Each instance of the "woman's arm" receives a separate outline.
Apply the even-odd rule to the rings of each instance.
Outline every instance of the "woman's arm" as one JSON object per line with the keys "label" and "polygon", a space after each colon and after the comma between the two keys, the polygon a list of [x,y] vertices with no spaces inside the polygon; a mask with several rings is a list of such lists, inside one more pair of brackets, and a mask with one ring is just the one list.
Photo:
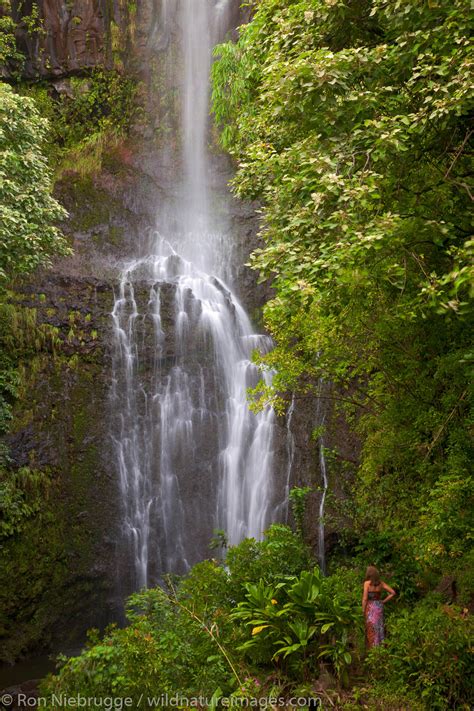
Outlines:
{"label": "woman's arm", "polygon": [[396,593],[394,589],[387,585],[385,582],[381,581],[381,586],[382,584],[383,589],[389,593],[387,597],[382,601],[384,604],[395,597]]}
{"label": "woman's arm", "polygon": [[364,584],[363,588],[362,607],[363,613],[365,614],[366,607],[367,603],[368,593],[369,581],[365,581]]}

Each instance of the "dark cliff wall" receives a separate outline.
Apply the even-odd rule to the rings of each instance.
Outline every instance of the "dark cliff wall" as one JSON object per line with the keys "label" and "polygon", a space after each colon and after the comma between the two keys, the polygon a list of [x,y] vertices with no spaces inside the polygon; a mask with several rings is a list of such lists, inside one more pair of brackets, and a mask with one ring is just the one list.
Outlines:
{"label": "dark cliff wall", "polygon": [[11,15],[17,25],[16,33],[18,48],[27,57],[22,74],[27,78],[59,78],[100,66],[112,67],[115,61],[129,52],[131,45],[131,17],[136,9],[133,4],[116,0],[40,0],[36,2],[32,0],[12,0],[11,5]]}
{"label": "dark cliff wall", "polygon": [[[121,240],[137,238],[144,224],[142,217],[127,206],[127,194],[131,175],[120,184],[105,172],[93,179],[70,176],[57,186],[58,195],[70,211],[70,218],[64,228],[75,248],[74,257],[57,262],[51,270],[38,272],[32,280],[17,284],[10,301],[22,318],[17,333],[17,354],[21,378],[20,395],[15,404],[13,421],[6,442],[9,448],[10,466],[15,469],[25,467],[43,474],[49,482],[40,509],[21,532],[3,543],[0,567],[2,579],[11,581],[0,590],[0,637],[3,660],[8,661],[50,645],[54,648],[69,648],[80,640],[86,628],[103,624],[120,617],[121,603],[117,586],[117,545],[120,527],[120,503],[111,459],[109,398],[111,371],[110,344],[110,314],[113,304],[113,285],[111,262]],[[107,190],[102,184],[108,177]],[[33,330],[39,337],[30,337]]]}
{"label": "dark cliff wall", "polygon": [[[65,170],[56,185],[56,195],[70,213],[63,229],[75,251],[71,258],[57,261],[50,270],[42,271],[26,282],[16,284],[10,300],[18,315],[15,350],[21,382],[10,433],[6,439],[12,471],[24,468],[40,474],[46,482],[39,511],[29,518],[20,532],[2,542],[1,578],[10,581],[0,592],[0,659],[9,662],[47,646],[68,649],[80,640],[86,628],[120,618],[120,602],[117,584],[117,547],[120,505],[111,464],[109,423],[110,359],[110,314],[113,304],[114,260],[152,224],[153,203],[158,189],[153,179],[134,167],[126,138],[105,147],[102,164],[87,173]],[[86,76],[92,70],[131,72],[138,59],[133,43],[139,35],[135,22],[139,8],[130,2],[44,0],[40,2],[11,2],[11,13],[16,23],[17,44],[26,59],[21,67],[21,81],[27,80],[34,89],[37,79],[47,91],[75,74]],[[18,66],[3,68],[3,75],[18,82]]]}

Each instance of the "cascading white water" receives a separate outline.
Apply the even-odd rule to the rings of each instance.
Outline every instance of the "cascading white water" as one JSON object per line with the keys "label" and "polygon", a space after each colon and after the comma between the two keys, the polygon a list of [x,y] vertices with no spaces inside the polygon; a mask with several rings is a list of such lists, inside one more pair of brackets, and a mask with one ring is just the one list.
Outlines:
{"label": "cascading white water", "polygon": [[319,393],[317,411],[317,424],[321,431],[318,437],[319,464],[322,481],[322,490],[319,508],[318,535],[318,557],[320,567],[323,573],[326,573],[325,529],[324,512],[325,514],[325,503],[328,487],[327,466],[325,452],[325,445],[324,430],[326,418],[326,410],[322,403],[321,397],[323,390],[323,381],[319,381]]}
{"label": "cascading white water", "polygon": [[[176,194],[162,213],[172,214],[168,227],[162,223],[148,254],[124,265],[112,315],[114,334],[112,402],[115,414],[113,434],[123,505],[123,530],[133,558],[134,577],[132,587],[143,587],[157,580],[163,572],[185,572],[191,564],[204,557],[214,528],[224,529],[231,545],[248,535],[260,538],[267,525],[278,515],[285,492],[275,492],[272,480],[275,416],[270,407],[256,415],[249,411],[246,388],[255,386],[261,375],[251,360],[253,350],[267,351],[272,346],[268,337],[254,334],[250,320],[231,289],[223,281],[229,275],[231,245],[226,245],[212,210],[208,151],[209,77],[212,47],[232,1],[178,0],[177,17],[183,51],[181,119],[181,161],[177,161]],[[169,21],[169,2],[164,1],[163,11]]]}
{"label": "cascading white water", "polygon": [[285,443],[286,467],[284,482],[284,494],[281,501],[281,505],[278,511],[278,518],[284,522],[288,522],[289,510],[289,498],[292,480],[296,449],[296,443],[293,428],[293,420],[295,409],[295,395],[294,392],[287,410],[285,419],[286,439]]}

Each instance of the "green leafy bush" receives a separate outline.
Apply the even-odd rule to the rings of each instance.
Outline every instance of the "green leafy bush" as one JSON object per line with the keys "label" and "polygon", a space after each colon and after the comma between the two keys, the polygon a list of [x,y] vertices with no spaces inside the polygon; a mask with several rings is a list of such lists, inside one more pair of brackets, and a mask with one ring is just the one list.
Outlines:
{"label": "green leafy bush", "polygon": [[308,497],[311,492],[311,487],[292,487],[289,493],[289,500],[297,531],[302,535],[304,530],[304,520],[307,507],[307,503]]}
{"label": "green leafy bush", "polygon": [[249,582],[257,583],[260,579],[268,583],[276,580],[285,575],[298,575],[302,570],[310,568],[315,562],[311,551],[298,534],[296,534],[287,526],[279,524],[274,524],[266,531],[264,540],[246,539],[236,546],[229,549],[226,558],[226,563],[228,567],[233,585],[233,591],[237,600],[243,599],[244,593],[244,585]]}
{"label": "green leafy bush", "polygon": [[352,660],[349,645],[350,634],[360,617],[346,596],[329,596],[326,580],[317,567],[312,571],[303,571],[299,577],[290,577],[280,582],[268,585],[261,580],[256,584],[246,583],[246,600],[239,603],[232,614],[232,619],[243,621],[251,636],[238,649],[248,652],[261,662],[281,664],[296,680],[302,675],[305,680],[316,673],[318,663],[321,658],[327,659],[333,667],[338,677],[347,683],[347,670]]}
{"label": "green leafy bush", "polygon": [[[299,645],[286,655],[289,663],[280,665],[279,674],[284,668],[292,674],[298,669],[318,671],[318,657],[327,659],[343,679],[349,661],[349,629],[355,618],[353,609],[342,594],[332,598],[330,583],[317,571],[304,573],[299,566],[307,562],[309,555],[300,537],[285,526],[271,526],[263,541],[247,540],[229,550],[225,563],[213,560],[200,562],[182,579],[166,579],[164,589],[157,588],[132,595],[127,604],[128,628],[108,630],[103,638],[92,637],[88,648],[78,657],[63,660],[59,674],[46,681],[43,691],[46,695],[63,692],[99,695],[131,696],[137,704],[142,693],[145,706],[147,694],[156,696],[156,689],[163,693],[211,697],[215,692],[242,695],[248,694],[246,678],[259,671],[267,675],[275,670],[272,658],[277,650],[283,662],[287,650],[281,648]],[[246,652],[246,628],[232,612],[236,608],[241,616],[248,602],[249,590],[274,591],[280,603],[273,606],[270,598],[268,611],[283,612],[279,632],[263,656],[253,655],[250,662]],[[249,607],[250,620],[255,612]],[[244,570],[249,574],[246,582]]]}
{"label": "green leafy bush", "polygon": [[384,645],[372,650],[368,658],[368,665],[376,679],[383,680],[386,687],[402,694],[410,693],[423,702],[427,709],[439,709],[462,708],[470,703],[474,686],[474,670],[472,655],[473,620],[470,616],[462,617],[459,609],[439,605],[434,598],[422,601],[411,610],[404,610],[387,621],[388,639]]}
{"label": "green leafy bush", "polygon": [[50,475],[44,471],[33,471],[27,467],[23,467],[15,471],[9,471],[0,466],[0,541],[9,537],[21,531],[26,521],[40,511],[43,504],[43,499],[47,494],[50,483]]}
{"label": "green leafy bush", "polygon": [[188,696],[204,694],[210,697],[216,688],[228,689],[232,676],[232,672],[214,640],[205,628],[206,623],[197,619],[178,603],[178,599],[166,594],[162,589],[157,588],[133,595],[127,604],[127,613],[130,625],[124,629],[110,629],[101,640],[96,636],[91,638],[88,648],[79,656],[65,660],[58,676],[49,678],[44,684],[43,692],[47,695],[64,692],[84,695],[130,697],[134,700],[134,708],[148,708],[147,696],[156,697],[162,694]]}
{"label": "green leafy bush", "polygon": [[421,557],[433,567],[438,568],[444,564],[447,557],[453,564],[472,546],[474,527],[474,480],[465,462],[459,462],[457,475],[444,475],[436,482],[422,511],[421,521],[424,525],[418,543],[418,551]]}
{"label": "green leafy bush", "polygon": [[400,537],[397,533],[388,531],[376,532],[372,530],[362,534],[355,548],[356,557],[355,561],[359,566],[363,574],[368,565],[374,565],[379,568],[385,580],[397,590],[397,601],[404,602],[412,602],[418,599],[421,593],[420,586],[422,571],[419,564],[416,560],[413,552]]}
{"label": "green leafy bush", "polygon": [[0,281],[24,273],[31,273],[37,266],[47,264],[53,254],[69,254],[69,247],[55,223],[67,214],[52,196],[52,176],[42,149],[48,128],[47,121],[40,116],[32,100],[15,94],[9,86],[0,83]]}
{"label": "green leafy bush", "polygon": [[72,97],[63,96],[61,100],[60,115],[60,125],[58,129],[58,139],[63,140],[66,145],[74,144],[86,138],[88,134],[110,129],[117,133],[126,133],[137,110],[136,97],[138,84],[136,80],[113,70],[95,69],[87,79],[72,78],[71,83]]}
{"label": "green leafy bush", "polygon": [[[343,686],[348,686],[351,668],[358,665],[362,638],[361,587],[360,572],[352,569],[339,569],[325,578],[318,569],[299,571],[296,575],[278,574],[275,566],[270,577],[243,582],[241,569],[236,566],[237,578],[225,564],[210,560],[198,564],[182,579],[165,581],[167,586],[134,594],[127,603],[128,628],[108,630],[102,639],[93,634],[87,649],[78,657],[63,661],[59,674],[48,679],[42,690],[46,696],[52,693],[131,696],[137,708],[146,707],[146,695],[156,696],[156,690],[171,695],[206,696],[233,695],[240,697],[290,694],[304,687],[311,696],[322,660]],[[351,692],[355,703],[357,698],[375,708],[398,708],[395,701],[416,708],[438,709],[461,708],[467,702],[472,682],[470,638],[473,624],[471,618],[462,616],[457,608],[442,606],[435,595],[417,603],[413,608],[394,607],[386,622],[388,635],[385,645],[370,651],[366,665],[368,677]],[[279,537],[288,551],[289,535],[285,527],[273,527],[270,534],[274,545]],[[257,574],[256,550],[265,548],[265,542],[252,542],[251,574]],[[238,545],[240,562],[249,555],[248,540]]]}

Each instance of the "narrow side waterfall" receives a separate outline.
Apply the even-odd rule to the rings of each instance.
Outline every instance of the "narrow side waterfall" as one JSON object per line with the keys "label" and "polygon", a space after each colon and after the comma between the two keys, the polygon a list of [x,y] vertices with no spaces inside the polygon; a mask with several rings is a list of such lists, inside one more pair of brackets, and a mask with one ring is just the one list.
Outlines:
{"label": "narrow side waterfall", "polygon": [[[318,437],[319,465],[322,483],[322,490],[319,508],[318,535],[318,557],[321,570],[325,575],[326,571],[325,524],[324,518],[325,510],[325,503],[328,487],[327,466],[325,452],[325,443],[324,430],[326,419],[326,409],[322,402],[320,397],[318,397],[317,418],[317,424],[321,431]],[[324,385],[322,380],[319,383],[319,396],[322,394]]]}
{"label": "narrow side waterfall", "polygon": [[[271,348],[270,338],[254,333],[251,322],[232,289],[232,238],[213,212],[212,173],[209,157],[209,76],[213,44],[217,41],[233,1],[181,0],[173,3],[175,24],[178,28],[182,63],[179,73],[180,127],[165,148],[170,154],[177,142],[180,148],[174,159],[174,193],[166,204],[158,205],[157,230],[146,251],[123,265],[112,316],[114,338],[112,404],[114,413],[112,434],[123,507],[123,538],[132,563],[129,588],[136,589],[155,583],[164,572],[182,573],[208,554],[208,545],[215,528],[224,530],[231,545],[250,535],[258,538],[283,509],[287,491],[275,488],[273,475],[276,416],[270,407],[256,415],[249,411],[246,388],[255,386],[262,375],[251,360],[253,350],[264,352]],[[167,23],[171,23],[170,3],[165,0],[161,8]]]}
{"label": "narrow side waterfall", "polygon": [[323,486],[319,510],[318,543],[318,556],[321,569],[326,574],[326,562],[325,539],[325,525],[324,521],[325,505],[325,501],[328,487],[327,469],[324,448],[324,437],[321,437],[319,443],[319,460]]}
{"label": "narrow side waterfall", "polygon": [[296,445],[293,429],[293,420],[295,408],[295,396],[293,392],[291,400],[286,413],[285,422],[285,443],[286,465],[284,484],[284,496],[282,502],[281,509],[278,513],[281,520],[288,522],[289,512],[289,499],[294,465],[295,461]]}

